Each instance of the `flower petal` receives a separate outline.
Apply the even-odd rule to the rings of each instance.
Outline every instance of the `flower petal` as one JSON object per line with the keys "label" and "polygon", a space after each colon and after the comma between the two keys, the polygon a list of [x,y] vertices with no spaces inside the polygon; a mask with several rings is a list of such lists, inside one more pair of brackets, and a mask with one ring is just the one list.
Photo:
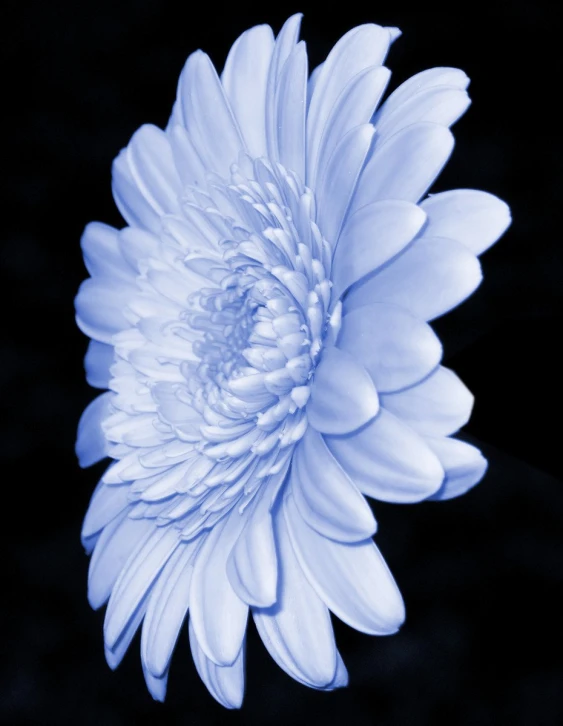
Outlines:
{"label": "flower petal", "polygon": [[376,141],[374,150],[362,174],[351,209],[355,210],[373,201],[385,199],[401,199],[417,203],[432,184],[449,158],[454,146],[454,139],[450,131],[441,125],[424,122],[415,124],[403,129],[380,144]]}
{"label": "flower petal", "polygon": [[337,342],[339,348],[347,352],[367,369],[375,384],[378,393],[392,392],[410,386],[426,377],[439,364],[442,354],[442,348],[439,340],[428,325],[401,308],[384,303],[376,303],[347,309],[347,300],[344,305],[345,313]]}
{"label": "flower petal", "polygon": [[141,644],[141,654],[144,667],[154,678],[161,678],[166,674],[177,639],[188,609],[194,549],[192,542],[180,544],[166,565],[150,594],[142,631]]}
{"label": "flower petal", "polygon": [[245,650],[244,641],[234,662],[227,666],[219,666],[207,657],[198,642],[196,633],[191,620],[189,626],[189,636],[192,655],[198,674],[212,695],[220,704],[229,709],[237,709],[241,707],[244,694],[244,670]]}
{"label": "flower petal", "polygon": [[245,140],[249,153],[255,158],[267,156],[265,123],[266,113],[265,109],[268,74],[274,46],[274,38],[271,28],[267,25],[261,25],[252,28],[241,35],[233,45],[228,55],[221,78],[224,89]]}
{"label": "flower petal", "polygon": [[493,195],[477,190],[462,189],[449,191],[430,196],[422,202],[421,206],[428,215],[428,226],[424,233],[428,236],[441,236],[456,240],[467,246],[474,254],[479,255],[491,246],[504,232],[511,223],[510,209],[504,202]]}
{"label": "flower petal", "polygon": [[128,328],[130,324],[124,314],[124,309],[131,296],[133,288],[125,284],[117,286],[111,280],[88,278],[81,285],[75,299],[76,321],[80,329],[88,336],[102,343],[111,344],[114,334]]}
{"label": "flower petal", "polygon": [[370,148],[373,136],[373,127],[369,124],[364,124],[353,129],[344,137],[335,149],[327,165],[323,175],[318,181],[317,197],[318,201],[318,223],[324,237],[334,249],[338,239],[343,221],[355,191],[362,169]]}
{"label": "flower petal", "polygon": [[305,521],[320,534],[338,541],[353,542],[371,537],[376,530],[376,523],[371,509],[363,496],[333,456],[319,433],[309,428],[294,452],[289,482],[289,488],[293,494],[296,505]]}
{"label": "flower petal", "polygon": [[90,386],[103,389],[109,387],[110,373],[109,369],[114,360],[114,347],[91,339],[88,346],[84,361],[87,382]]}
{"label": "flower petal", "polygon": [[477,448],[465,442],[451,438],[426,438],[426,442],[440,460],[445,471],[445,479],[440,489],[428,498],[434,500],[447,500],[462,495],[482,480],[487,468],[487,461]]}
{"label": "flower petal", "polygon": [[92,277],[110,277],[118,280],[123,278],[128,282],[132,281],[132,271],[126,263],[121,253],[118,242],[119,236],[119,231],[108,225],[96,222],[92,222],[86,226],[81,239],[81,246],[86,268]]}
{"label": "flower petal", "polygon": [[127,149],[122,149],[114,161],[112,167],[112,191],[115,202],[125,221],[133,227],[146,229],[158,233],[161,226],[160,218],[149,202],[145,198],[136,184],[129,167]]}
{"label": "flower petal", "polygon": [[300,41],[296,46],[284,65],[276,92],[276,108],[277,120],[276,129],[278,153],[277,157],[284,166],[298,174],[302,181],[305,177],[305,130],[308,60],[304,42]]}
{"label": "flower petal", "polygon": [[419,434],[427,436],[447,436],[454,433],[468,422],[475,398],[454,372],[440,365],[433,373],[420,382],[411,387],[395,393],[380,395],[381,406],[401,419]]}
{"label": "flower petal", "polygon": [[324,130],[336,104],[344,89],[357,74],[369,67],[382,65],[391,42],[391,35],[388,29],[374,24],[365,24],[349,31],[336,43],[323,64],[316,80],[309,107],[307,126],[308,135],[307,142],[307,185],[314,189],[317,182],[317,169],[318,157]]}
{"label": "flower petal", "polygon": [[420,319],[428,321],[440,316],[454,308],[473,293],[482,280],[481,266],[475,255],[464,245],[454,240],[438,237],[430,237],[425,234],[388,265],[360,283],[350,293],[346,303],[349,309],[375,302],[383,302],[400,306]]}
{"label": "flower petal", "polygon": [[234,591],[227,575],[227,561],[232,548],[246,521],[246,517],[240,514],[236,507],[208,532],[196,558],[192,580],[190,596],[190,608],[191,618],[198,642],[207,656],[218,665],[232,665],[239,654],[245,634],[248,608]]}
{"label": "flower petal", "polygon": [[377,393],[369,374],[362,365],[346,352],[335,347],[328,347],[323,351],[320,363],[316,366],[314,382],[311,387],[311,397],[307,407],[307,416],[311,427],[323,433],[343,434],[355,430],[374,417],[379,409]]}
{"label": "flower petal", "polygon": [[423,500],[437,491],[444,479],[444,472],[439,460],[422,438],[400,420],[382,408],[377,417],[359,431],[343,437],[325,436],[325,440],[329,449],[346,472],[364,494],[380,500],[398,503],[409,503]]}
{"label": "flower petal", "polygon": [[290,495],[284,502],[284,512],[292,543],[299,561],[308,580],[324,603],[342,620],[355,629],[373,635],[387,635],[396,632],[402,624],[405,616],[403,600],[395,582],[379,550],[371,539],[352,544],[337,542],[321,535],[306,524],[300,515],[293,499]]}
{"label": "flower petal", "polygon": [[114,670],[119,666],[135,635],[141,623],[145,613],[146,607],[146,597],[138,606],[124,629],[118,642],[111,649],[106,645],[104,649],[105,653],[105,657],[109,667]]}
{"label": "flower petal", "polygon": [[289,539],[285,522],[280,511],[276,520],[276,534],[280,567],[279,580],[279,596],[276,604],[268,609],[253,608],[252,613],[260,636],[273,659],[292,677],[312,687],[324,688],[335,679],[337,664],[337,654],[329,612],[306,579],[297,560]]}
{"label": "flower petal", "polygon": [[100,424],[110,413],[110,404],[113,394],[108,392],[97,397],[86,407],[79,421],[75,450],[81,467],[85,468],[90,466],[107,456],[107,443]]}
{"label": "flower petal", "polygon": [[418,234],[426,219],[425,213],[416,205],[410,202],[397,200],[384,200],[364,206],[347,219],[335,250],[333,261],[333,299],[338,299],[352,285],[384,264],[401,251]]}
{"label": "flower petal", "polygon": [[107,526],[115,517],[123,512],[130,505],[129,494],[129,484],[119,485],[110,485],[100,482],[93,494],[82,526],[81,537],[84,542]]}

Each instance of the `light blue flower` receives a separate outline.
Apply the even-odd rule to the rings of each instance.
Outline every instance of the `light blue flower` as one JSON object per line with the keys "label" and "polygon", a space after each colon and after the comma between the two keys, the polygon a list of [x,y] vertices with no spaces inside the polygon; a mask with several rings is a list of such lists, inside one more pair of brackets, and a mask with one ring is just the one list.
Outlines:
{"label": "light blue flower", "polygon": [[458,189],[424,198],[454,148],[450,127],[469,106],[466,74],[453,68],[433,68],[406,81],[379,106],[391,76],[383,62],[398,30],[370,24],[349,31],[309,78],[305,43],[298,40],[300,16],[292,16],[275,39],[269,26],[254,27],[235,41],[220,79],[202,51],[190,55],[180,77],[176,102],[166,131],[143,125],[113,163],[113,196],[128,226],[120,231],[100,223],[88,224],[81,242],[90,278],[82,284],[76,300],[77,324],[91,339],[85,361],[88,383],[106,390],[87,407],[78,426],[77,454],[84,467],[108,456],[114,459],[95,491],[83,527],[83,543],[90,553],[89,600],[95,609],[108,602],[104,632],[107,661],[116,668],[142,622],[141,657],[148,687],[154,698],[164,699],[171,655],[188,612],[191,649],[198,672],[213,696],[228,708],[240,707],[243,698],[245,634],[249,611],[270,654],[290,676],[313,688],[330,690],[347,684],[348,676],[335,644],[329,610],[355,629],[379,636],[396,632],[405,618],[402,597],[372,537],[377,525],[364,495],[393,503],[459,496],[482,478],[487,463],[475,447],[450,437],[467,422],[474,399],[454,373],[440,365],[442,347],[428,322],[453,308],[473,292],[482,278],[477,256],[500,236],[510,222],[508,206],[489,193]]}

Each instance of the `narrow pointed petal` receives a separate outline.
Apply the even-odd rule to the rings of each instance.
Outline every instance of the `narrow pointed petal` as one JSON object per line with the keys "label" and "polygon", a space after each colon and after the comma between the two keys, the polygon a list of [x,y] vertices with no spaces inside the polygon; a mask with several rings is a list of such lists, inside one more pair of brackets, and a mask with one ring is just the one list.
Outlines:
{"label": "narrow pointed petal", "polygon": [[358,210],[346,221],[335,251],[333,261],[333,300],[341,297],[348,288],[389,261],[406,247],[420,231],[426,219],[425,213],[416,205],[410,202],[395,200],[386,200],[367,205]]}
{"label": "narrow pointed petal", "polygon": [[193,543],[182,543],[170,559],[150,594],[142,631],[141,646],[141,655],[145,669],[155,678],[161,678],[166,674],[177,639],[188,609],[191,578],[193,567],[192,561],[194,549]]}
{"label": "narrow pointed petal", "polygon": [[310,425],[315,429],[323,433],[341,434],[356,430],[376,415],[379,409],[378,396],[372,380],[365,368],[346,352],[335,347],[330,347],[323,350],[322,358],[315,371],[315,377],[311,389],[311,397],[307,407],[307,415]]}
{"label": "narrow pointed petal", "polygon": [[227,666],[219,666],[207,657],[198,642],[195,630],[190,620],[189,627],[189,636],[192,655],[198,674],[212,695],[220,704],[229,709],[237,709],[241,707],[244,695],[244,671],[245,649],[244,641],[234,662]]}
{"label": "narrow pointed petal", "polygon": [[153,699],[160,702],[164,702],[166,694],[168,678],[168,671],[159,677],[155,677],[148,669],[143,666],[143,673],[147,687]]}
{"label": "narrow pointed petal", "polygon": [[386,410],[382,408],[377,417],[359,431],[347,436],[325,436],[325,440],[330,450],[342,467],[363,493],[373,498],[396,503],[408,503],[420,501],[427,498],[436,492],[444,480],[444,471],[439,459],[422,437]]}
{"label": "narrow pointed petal", "polygon": [[286,524],[280,511],[276,524],[276,531],[280,568],[279,598],[275,605],[267,609],[253,608],[252,613],[260,636],[273,659],[291,676],[312,687],[324,688],[334,680],[337,668],[337,654],[332,626],[328,610],[309,583],[297,560],[287,532]]}
{"label": "narrow pointed petal", "polygon": [[124,285],[116,286],[112,281],[105,278],[99,279],[89,278],[82,283],[75,299],[76,319],[79,328],[88,336],[102,343],[111,345],[114,334],[128,328],[130,324],[124,314],[124,310],[133,290],[132,286]]}
{"label": "narrow pointed petal", "polygon": [[141,192],[132,175],[128,160],[127,149],[123,149],[115,159],[112,166],[112,191],[115,202],[125,221],[133,227],[146,229],[158,233],[161,227],[161,222],[157,213]]}
{"label": "narrow pointed petal", "polygon": [[491,194],[477,190],[461,189],[432,195],[422,202],[421,206],[428,215],[428,225],[424,235],[451,238],[467,246],[474,254],[479,255],[491,246],[505,231],[511,222],[510,208],[504,202]]}
{"label": "narrow pointed petal", "polygon": [[425,234],[401,254],[389,265],[362,282],[350,292],[347,304],[350,309],[374,302],[382,302],[400,306],[421,320],[430,321],[442,315],[457,306],[473,293],[482,280],[481,266],[475,255],[464,245],[452,239],[437,237],[430,237]]}
{"label": "narrow pointed petal", "polygon": [[110,404],[113,394],[108,392],[97,397],[86,407],[79,421],[75,450],[81,467],[85,468],[90,466],[107,456],[107,442],[101,426],[102,421],[110,414]]}
{"label": "narrow pointed petal", "polygon": [[333,456],[319,433],[309,428],[296,450],[293,460],[289,483],[296,505],[305,521],[320,534],[338,541],[353,542],[365,539],[372,536],[376,530],[376,523],[371,509],[363,496]]}
{"label": "narrow pointed petal", "polygon": [[124,260],[119,247],[119,231],[108,225],[96,222],[92,222],[86,226],[81,239],[81,244],[86,268],[92,277],[107,276],[117,280],[124,279],[128,282],[132,282],[133,278],[132,272]]}
{"label": "narrow pointed petal", "polygon": [[439,364],[442,354],[442,348],[439,340],[428,325],[402,308],[384,303],[373,303],[348,309],[346,304],[341,330],[337,341],[338,347],[347,352],[367,369],[375,384],[378,393],[397,391],[417,383],[427,376]]}
{"label": "narrow pointed petal", "polygon": [[206,539],[196,557],[190,592],[190,608],[191,618],[198,642],[209,659],[221,666],[232,665],[238,656],[245,633],[248,607],[234,591],[227,574],[227,561],[231,551],[246,521],[246,517],[239,514],[236,508],[231,513],[225,516],[223,523],[216,524],[212,530],[204,535]]}
{"label": "narrow pointed petal", "polygon": [[109,667],[113,670],[117,668],[123,659],[143,619],[146,608],[146,598],[139,605],[128,622],[119,639],[111,649],[106,645],[104,649],[105,657]]}
{"label": "narrow pointed petal", "polygon": [[105,484],[101,481],[92,497],[83,523],[81,535],[82,539],[86,540],[93,535],[99,532],[117,516],[123,512],[130,504],[129,495],[129,485],[124,485],[118,486]]}
{"label": "narrow pointed petal", "polygon": [[402,420],[418,433],[425,436],[447,436],[453,434],[466,424],[471,414],[474,398],[472,394],[454,372],[440,365],[433,373],[423,380],[411,387],[395,393],[380,395],[381,406]]}
{"label": "narrow pointed petal", "polygon": [[292,498],[288,497],[284,502],[284,512],[292,543],[301,566],[319,596],[335,615],[355,629],[373,635],[388,635],[396,632],[402,624],[405,616],[403,600],[395,582],[379,550],[371,539],[352,544],[337,542],[322,536],[307,525],[300,515]]}
{"label": "narrow pointed petal", "polygon": [[250,154],[255,158],[267,156],[265,121],[266,90],[269,69],[274,46],[274,38],[271,28],[267,25],[259,25],[243,33],[234,44],[229,52],[221,78],[225,93],[237,120]]}
{"label": "narrow pointed petal", "polygon": [[487,461],[477,448],[465,442],[451,438],[427,438],[426,442],[440,460],[445,471],[445,479],[440,489],[428,498],[434,500],[447,500],[464,494],[475,485],[481,481],[487,469]]}
{"label": "narrow pointed petal", "polygon": [[276,98],[278,159],[285,167],[297,173],[300,179],[305,179],[305,129],[308,62],[305,45],[302,40],[295,48],[285,64],[280,77]]}
{"label": "narrow pointed petal", "polygon": [[374,150],[361,177],[353,204],[354,210],[376,200],[391,199],[400,199],[417,203],[431,186],[448,160],[454,147],[454,138],[448,129],[440,125],[425,122],[415,124],[403,129],[380,144],[376,141]]}
{"label": "narrow pointed petal", "polygon": [[94,387],[103,389],[109,387],[110,374],[109,370],[114,360],[114,347],[91,339],[87,351],[84,361],[84,365],[86,374],[86,379],[89,385]]}

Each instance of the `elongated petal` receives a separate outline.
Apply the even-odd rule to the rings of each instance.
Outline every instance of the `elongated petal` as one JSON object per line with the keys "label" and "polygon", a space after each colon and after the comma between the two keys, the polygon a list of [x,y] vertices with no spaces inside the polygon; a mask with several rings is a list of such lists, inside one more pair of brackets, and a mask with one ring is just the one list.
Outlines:
{"label": "elongated petal", "polygon": [[266,94],[268,74],[274,46],[274,38],[271,28],[267,25],[259,25],[243,33],[234,44],[229,52],[221,78],[224,89],[245,140],[249,153],[256,158],[267,155],[265,122],[266,114]]}
{"label": "elongated petal", "polygon": [[345,216],[355,191],[363,166],[368,154],[373,136],[373,128],[369,123],[352,129],[341,141],[335,149],[326,167],[323,177],[318,180],[318,224],[324,236],[332,247],[336,245]]}
{"label": "elongated petal", "polygon": [[454,433],[467,423],[471,413],[474,397],[454,372],[440,365],[433,373],[423,380],[411,387],[395,393],[380,395],[381,406],[402,420],[421,435],[428,436],[447,436]]}
{"label": "elongated petal", "polygon": [[440,460],[445,471],[445,479],[440,489],[428,498],[434,500],[447,500],[462,495],[482,480],[487,468],[487,461],[476,447],[460,440],[449,438],[427,438],[426,442]]}
{"label": "elongated petal", "polygon": [[331,115],[332,110],[347,85],[357,74],[369,67],[382,65],[391,41],[391,35],[387,29],[374,24],[366,24],[353,29],[344,35],[333,48],[319,72],[311,98],[308,115],[307,167],[308,171],[307,185],[314,187],[317,180],[317,162],[324,129]]}
{"label": "elongated petal", "polygon": [[376,523],[370,508],[365,499],[331,453],[320,434],[309,428],[298,446],[294,455],[289,483],[296,504],[305,521],[320,534],[339,541],[352,542],[365,539],[372,536],[376,530]]}
{"label": "elongated petal", "polygon": [[374,417],[379,409],[377,393],[372,380],[365,368],[346,352],[335,347],[329,347],[324,350],[322,358],[315,371],[315,377],[311,390],[311,398],[307,408],[307,416],[311,427],[323,433],[343,434],[357,429]]}
{"label": "elongated petal", "polygon": [[487,249],[504,233],[511,221],[510,209],[504,202],[493,195],[478,190],[461,189],[436,194],[423,201],[421,205],[428,216],[428,226],[424,233],[428,236],[439,236],[454,239],[464,244],[475,254],[479,255]]}
{"label": "elongated petal", "polygon": [[114,358],[114,347],[91,339],[87,351],[84,361],[84,365],[88,384],[97,388],[109,388],[110,373],[109,370]]}
{"label": "elongated petal", "polygon": [[227,561],[231,550],[246,520],[235,508],[224,520],[205,535],[206,539],[197,555],[192,580],[190,595],[190,608],[191,618],[198,642],[206,655],[218,665],[232,665],[239,654],[246,627],[248,607],[234,591],[227,575]]}
{"label": "elongated petal", "polygon": [[131,618],[130,618],[119,639],[112,648],[105,646],[104,650],[106,661],[111,669],[114,670],[118,667],[126,653],[141,623],[145,613],[146,607],[146,597],[135,610]]}
{"label": "elongated petal", "polygon": [[281,74],[276,95],[277,133],[278,159],[287,168],[297,173],[300,179],[305,179],[305,130],[308,63],[304,41],[301,41],[295,48],[287,60]]}
{"label": "elongated petal", "polygon": [[381,409],[378,416],[358,432],[344,437],[325,436],[326,443],[338,462],[363,493],[380,500],[401,503],[407,503],[419,501],[433,495],[443,483],[444,471],[438,458],[419,435],[385,409]]}
{"label": "elongated petal", "polygon": [[147,610],[143,624],[141,643],[141,654],[144,667],[156,678],[161,678],[167,671],[177,639],[188,609],[191,578],[193,567],[192,560],[194,548],[193,543],[182,543],[173,554],[151,592],[149,597]]}
{"label": "elongated petal", "polygon": [[403,129],[380,144],[376,141],[374,150],[361,177],[353,204],[354,210],[371,202],[384,199],[400,199],[417,203],[432,184],[449,158],[454,146],[454,140],[450,131],[441,125],[424,122],[415,124]]}
{"label": "elongated petal", "polygon": [[101,530],[126,509],[129,505],[129,485],[126,484],[118,486],[104,484],[102,481],[95,491],[92,497],[83,523],[81,535],[83,540],[86,540]]}
{"label": "elongated petal", "polygon": [[96,222],[92,222],[86,226],[81,239],[81,246],[86,267],[91,276],[109,276],[118,279],[132,280],[132,273],[122,256],[118,243],[119,231],[108,225]]}
{"label": "elongated petal", "polygon": [[252,613],[260,636],[273,659],[291,676],[313,687],[322,688],[331,683],[336,675],[337,663],[337,654],[332,627],[328,610],[306,579],[294,553],[283,517],[278,515],[276,529],[280,567],[279,599],[275,605],[268,609],[253,608]]}
{"label": "elongated petal", "polygon": [[79,328],[88,336],[102,343],[110,345],[114,334],[128,328],[130,324],[124,314],[124,309],[132,294],[132,287],[125,285],[118,286],[105,278],[99,279],[89,278],[82,283],[75,299],[76,319]]}
{"label": "elongated petal", "polygon": [[426,219],[425,213],[416,205],[410,202],[395,200],[386,200],[369,204],[356,211],[346,222],[335,251],[333,262],[333,299],[339,298],[352,285],[379,268],[404,249],[420,231]]}
{"label": "elongated petal", "polygon": [[475,255],[464,245],[454,240],[438,237],[429,237],[425,235],[416,241],[389,265],[358,285],[351,292],[347,302],[349,309],[374,302],[384,302],[400,306],[418,318],[428,321],[440,316],[458,305],[475,291],[482,279],[481,267]]}
{"label": "elongated petal", "polygon": [[81,416],[78,426],[77,440],[75,448],[80,466],[84,468],[92,465],[107,456],[107,443],[100,424],[110,413],[110,404],[113,394],[105,393],[99,396],[88,405]]}
{"label": "elongated petal", "polygon": [[112,166],[112,190],[114,199],[118,208],[126,222],[133,227],[146,229],[158,233],[161,227],[160,219],[157,213],[141,192],[132,175],[128,161],[127,149],[123,149],[115,159]]}
{"label": "elongated petal", "polygon": [[211,694],[220,704],[229,709],[236,709],[241,707],[244,694],[244,670],[245,648],[243,643],[235,660],[230,666],[219,666],[207,657],[198,642],[195,630],[190,620],[189,627],[189,634],[192,656],[199,675]]}
{"label": "elongated petal", "polygon": [[359,631],[374,635],[387,635],[396,632],[404,621],[404,606],[400,592],[379,550],[371,539],[352,544],[337,542],[322,536],[307,525],[300,515],[292,498],[288,497],[284,503],[284,512],[292,543],[300,564],[320,598],[340,619]]}
{"label": "elongated petal", "polygon": [[349,312],[346,304],[341,330],[337,341],[340,348],[348,353],[368,370],[375,384],[378,393],[396,391],[414,384],[426,377],[440,362],[442,351],[440,342],[429,326],[402,308],[384,303],[375,303],[356,307],[351,304]]}

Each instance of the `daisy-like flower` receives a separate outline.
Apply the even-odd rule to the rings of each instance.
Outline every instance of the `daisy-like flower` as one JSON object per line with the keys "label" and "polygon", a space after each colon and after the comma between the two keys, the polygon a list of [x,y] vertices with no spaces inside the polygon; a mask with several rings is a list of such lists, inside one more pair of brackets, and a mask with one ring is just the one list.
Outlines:
{"label": "daisy-like flower", "polygon": [[374,635],[394,634],[404,621],[404,606],[399,590],[372,538],[377,524],[364,495],[388,502],[406,503],[459,496],[482,478],[487,464],[478,449],[452,437],[469,419],[473,397],[454,373],[440,365],[442,346],[428,323],[472,294],[482,278],[477,256],[500,236],[511,220],[506,204],[482,191],[454,190],[424,198],[455,145],[449,128],[469,105],[466,74],[453,68],[435,68],[414,76],[379,105],[391,76],[383,61],[399,31],[367,23],[348,32],[310,77],[304,41],[298,41],[300,16],[290,17],[276,39],[266,24],[247,31],[233,45],[220,78],[203,51],[190,55],[180,77],[177,99],[166,130],[142,125],[113,165],[113,196],[127,224],[121,231],[99,223],[88,224],[81,242],[90,278],[82,284],[76,300],[77,324],[91,339],[85,361],[88,383],[105,391],[86,408],[78,427],[77,454],[84,467],[108,456],[114,459],[95,490],[83,527],[83,543],[91,555],[88,598],[95,609],[107,604],[104,633],[107,662],[116,668],[142,623],[141,657],[148,688],[155,698],[163,700],[172,652],[186,620],[194,663],[211,694],[226,707],[240,707],[243,698],[245,635],[249,613],[270,655],[293,679],[326,691],[347,684],[347,672],[335,644],[329,611],[355,629]]}

